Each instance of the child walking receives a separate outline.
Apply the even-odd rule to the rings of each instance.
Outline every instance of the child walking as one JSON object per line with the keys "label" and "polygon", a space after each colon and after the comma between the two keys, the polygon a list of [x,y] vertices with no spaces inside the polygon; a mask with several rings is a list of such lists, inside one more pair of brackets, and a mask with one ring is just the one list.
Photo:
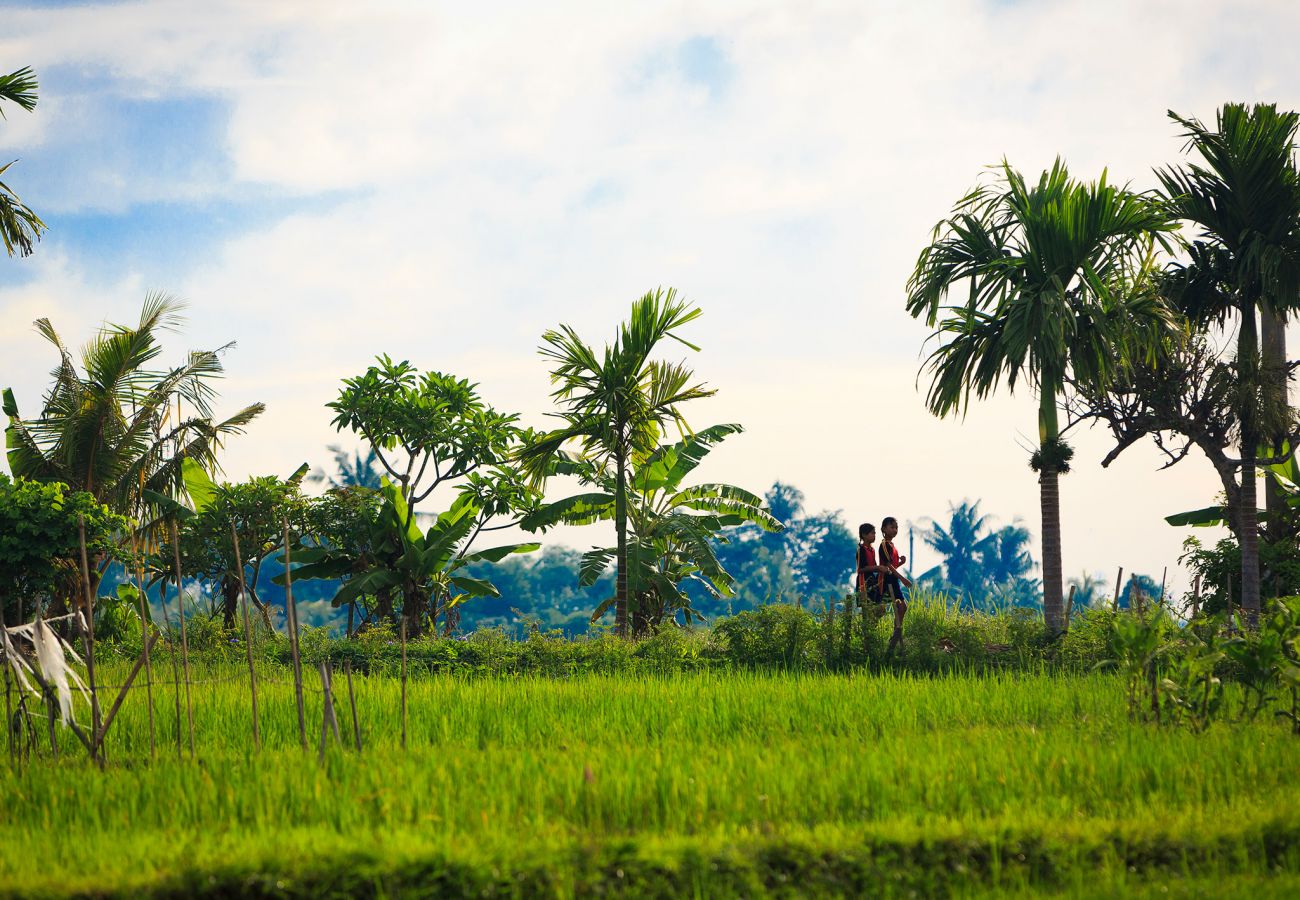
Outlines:
{"label": "child walking", "polygon": [[904,587],[911,587],[910,581],[898,572],[898,568],[906,562],[907,558],[899,554],[893,542],[898,532],[897,519],[891,516],[884,519],[881,526],[883,536],[880,546],[880,595],[885,601],[894,600],[894,629],[887,648],[886,656],[897,647],[901,650],[903,634],[902,630],[903,620],[908,607]]}
{"label": "child walking", "polygon": [[857,549],[857,560],[854,587],[862,602],[879,602],[881,598],[879,589],[884,569],[877,561],[875,550],[873,546],[876,535],[875,526],[870,523],[862,523],[859,528],[860,542]]}

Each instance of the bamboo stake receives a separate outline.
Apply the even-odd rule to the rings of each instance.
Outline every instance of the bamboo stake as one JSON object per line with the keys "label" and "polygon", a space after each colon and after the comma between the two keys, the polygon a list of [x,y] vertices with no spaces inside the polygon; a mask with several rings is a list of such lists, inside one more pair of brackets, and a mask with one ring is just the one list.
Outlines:
{"label": "bamboo stake", "polygon": [[137,659],[109,710],[99,730],[95,733],[94,744],[98,747],[103,746],[106,735],[112,723],[134,680],[146,662],[149,651],[159,636],[155,632],[148,640],[141,656]]}
{"label": "bamboo stake", "polygon": [[[82,616],[83,641],[85,645],[87,670],[91,699],[93,733],[98,733],[101,721],[101,714],[98,700],[94,661],[94,607],[88,567],[88,557],[85,536],[84,515],[78,514],[80,552],[84,598]],[[92,744],[91,753],[102,768],[103,762],[102,753],[97,753]]]}
{"label": "bamboo stake", "polygon": [[146,685],[148,712],[150,747],[150,761],[154,759],[156,752],[154,702],[152,688],[151,648],[155,642],[149,638],[148,631],[149,618],[147,614],[148,605],[146,599],[143,573],[139,555],[139,547],[133,530],[131,537],[132,552],[136,563],[136,581],[140,610],[144,665],[146,670]]}
{"label": "bamboo stake", "polygon": [[1162,571],[1162,576],[1160,584],[1160,590],[1158,603],[1163,604],[1165,597],[1165,588],[1167,576],[1167,566],[1165,566]]}
{"label": "bamboo stake", "polygon": [[330,671],[328,660],[319,664],[319,671],[322,687],[323,698],[321,739],[319,753],[319,760],[323,765],[327,739],[331,730],[336,742],[341,742],[337,721],[334,709]]}
{"label": "bamboo stake", "polygon": [[250,676],[250,691],[252,702],[252,726],[255,750],[261,750],[261,741],[258,711],[256,681],[252,645],[251,623],[248,608],[248,599],[235,523],[232,518],[231,525],[232,543],[234,552],[239,583],[245,633],[247,662]]}
{"label": "bamboo stake", "polygon": [[295,602],[292,589],[291,562],[287,517],[282,520],[284,529],[284,549],[283,560],[285,572],[286,604],[287,623],[290,636],[292,655],[297,712],[301,746],[304,752],[308,749],[306,733],[303,689],[299,639],[299,626]]}
{"label": "bamboo stake", "polygon": [[1123,568],[1121,565],[1118,570],[1113,603],[1113,611],[1118,612],[1119,606],[1118,606],[1122,585]]}
{"label": "bamboo stake", "polygon": [[406,618],[404,614],[401,619],[401,647],[402,651],[401,682],[401,744],[404,751],[407,747],[407,637]]}
{"label": "bamboo stake", "polygon": [[183,668],[185,679],[185,694],[189,744],[191,759],[195,758],[195,736],[193,718],[191,692],[191,677],[188,653],[186,622],[183,599],[182,574],[177,522],[173,519],[170,523],[176,575],[177,599]]}
{"label": "bamboo stake", "polygon": [[1225,574],[1225,587],[1227,603],[1227,626],[1229,635],[1234,633],[1235,629],[1233,619],[1233,600],[1231,576]]}
{"label": "bamboo stake", "polygon": [[345,662],[345,667],[352,721],[355,746],[358,753],[362,751],[361,736],[359,726],[358,715],[354,691],[351,660],[350,659]]}
{"label": "bamboo stake", "polygon": [[[172,644],[170,656],[173,673],[173,680],[175,707],[176,750],[178,762],[182,759],[181,697],[180,678],[176,658],[174,642]],[[160,582],[160,601],[163,611],[164,623],[167,623],[168,615],[166,596],[167,582],[164,577]],[[179,576],[177,581],[179,585]]]}
{"label": "bamboo stake", "polygon": [[13,717],[11,695],[10,661],[4,651],[2,642],[7,640],[7,633],[4,612],[4,602],[0,599],[0,664],[4,669],[6,711],[4,724],[8,754],[10,758],[11,766],[16,768],[17,760],[13,737]]}
{"label": "bamboo stake", "polygon": [[1071,584],[1065,609],[1065,630],[1068,631],[1076,589],[1077,585]]}
{"label": "bamboo stake", "polygon": [[1193,596],[1193,606],[1192,617],[1194,618],[1199,614],[1201,603],[1201,575],[1197,574],[1194,581]]}

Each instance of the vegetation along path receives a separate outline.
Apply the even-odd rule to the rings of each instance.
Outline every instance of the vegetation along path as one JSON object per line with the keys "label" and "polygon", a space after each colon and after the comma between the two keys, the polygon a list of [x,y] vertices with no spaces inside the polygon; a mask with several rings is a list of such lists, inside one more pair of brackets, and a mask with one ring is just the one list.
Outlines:
{"label": "vegetation along path", "polygon": [[[344,742],[329,741],[323,762],[300,749],[292,689],[285,669],[269,668],[261,684],[263,751],[252,750],[247,687],[217,663],[195,671],[196,761],[177,760],[175,722],[166,688],[159,700],[159,754],[151,765],[144,692],[132,692],[113,731],[103,774],[69,752],[59,765],[38,757],[0,779],[0,893],[17,896],[237,893],[273,896],[440,894],[455,896],[732,895],[938,894],[1049,889],[1074,894],[1137,892],[1280,894],[1295,888],[1300,865],[1300,753],[1285,725],[1265,719],[1200,734],[1130,721],[1116,676],[1013,675],[936,677],[731,673],[563,678],[423,677],[409,682],[408,750],[401,749],[400,680],[379,675],[354,678],[364,751],[352,749],[346,690],[336,683]],[[308,692],[308,721],[320,726],[322,694]],[[125,673],[116,662],[104,666],[106,683]]]}

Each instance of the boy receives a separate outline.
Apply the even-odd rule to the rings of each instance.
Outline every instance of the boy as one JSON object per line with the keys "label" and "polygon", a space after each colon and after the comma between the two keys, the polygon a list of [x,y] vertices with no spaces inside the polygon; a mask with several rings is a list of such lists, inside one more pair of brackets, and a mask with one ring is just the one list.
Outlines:
{"label": "boy", "polygon": [[854,586],[862,602],[880,602],[879,584],[885,568],[878,564],[873,546],[875,539],[875,526],[870,523],[862,523],[859,529],[860,542],[857,551],[856,572]]}
{"label": "boy", "polygon": [[883,537],[880,547],[880,593],[884,600],[894,599],[894,630],[889,642],[887,653],[891,651],[897,646],[901,647],[903,619],[908,607],[903,588],[905,584],[908,588],[912,584],[898,572],[898,567],[906,563],[906,557],[899,554],[893,543],[898,531],[897,519],[891,516],[884,519],[881,526]]}

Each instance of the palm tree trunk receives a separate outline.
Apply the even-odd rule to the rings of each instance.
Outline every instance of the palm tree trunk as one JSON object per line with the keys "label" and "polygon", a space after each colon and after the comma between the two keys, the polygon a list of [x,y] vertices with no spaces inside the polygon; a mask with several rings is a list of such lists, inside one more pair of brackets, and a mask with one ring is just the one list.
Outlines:
{"label": "palm tree trunk", "polygon": [[1241,571],[1242,580],[1241,607],[1249,624],[1257,621],[1260,608],[1260,581],[1258,531],[1258,507],[1255,460],[1259,444],[1256,408],[1258,369],[1258,333],[1254,300],[1243,298],[1238,350],[1239,412],[1241,423],[1241,441],[1240,454],[1242,459],[1239,521],[1240,525]]}
{"label": "palm tree trunk", "polygon": [[625,639],[628,635],[628,604],[627,499],[626,454],[620,453],[615,456],[617,481],[615,503],[615,523],[617,536],[616,567],[616,596],[615,600],[616,622],[616,633]]}
{"label": "palm tree trunk", "polygon": [[[1280,410],[1289,403],[1288,379],[1286,368],[1286,339],[1284,315],[1265,310],[1261,317],[1261,351],[1264,374],[1263,394],[1266,405],[1272,410]],[[1286,507],[1285,494],[1280,485],[1272,478],[1266,478],[1265,483],[1265,505],[1267,512],[1267,532],[1270,542],[1287,536],[1283,532],[1284,511]],[[1267,435],[1267,442],[1275,454],[1281,452],[1286,433],[1275,433]]]}
{"label": "palm tree trunk", "polygon": [[1050,383],[1042,386],[1040,400],[1040,443],[1042,462],[1039,475],[1042,534],[1044,613],[1045,624],[1049,636],[1060,634],[1064,629],[1064,622],[1059,491],[1059,475],[1053,452],[1059,441],[1059,429],[1055,389]]}

